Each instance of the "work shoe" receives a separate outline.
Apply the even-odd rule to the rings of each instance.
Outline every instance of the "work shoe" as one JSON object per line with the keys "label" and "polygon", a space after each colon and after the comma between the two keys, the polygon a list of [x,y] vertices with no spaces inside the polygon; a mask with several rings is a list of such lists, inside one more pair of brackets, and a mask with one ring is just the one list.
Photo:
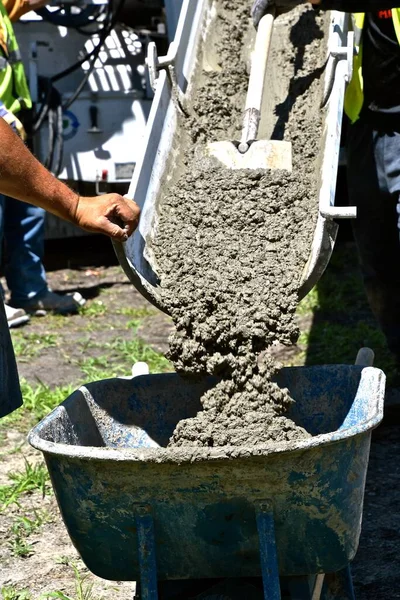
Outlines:
{"label": "work shoe", "polygon": [[19,308],[14,308],[4,304],[6,316],[9,328],[16,327],[28,322],[30,318],[23,309]]}
{"label": "work shoe", "polygon": [[38,316],[45,316],[49,312],[56,314],[60,314],[64,315],[77,313],[80,306],[83,306],[86,302],[79,292],[63,295],[48,290],[39,297],[34,297],[23,303],[23,307],[26,312]]}

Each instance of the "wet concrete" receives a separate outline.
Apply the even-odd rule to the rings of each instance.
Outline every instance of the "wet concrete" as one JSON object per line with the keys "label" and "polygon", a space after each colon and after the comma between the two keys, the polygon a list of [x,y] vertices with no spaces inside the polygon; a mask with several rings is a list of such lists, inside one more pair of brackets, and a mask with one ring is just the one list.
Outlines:
{"label": "wet concrete", "polygon": [[215,51],[207,44],[207,60],[200,67],[191,96],[193,100],[180,124],[181,158],[179,173],[166,188],[162,201],[153,249],[160,269],[162,300],[176,327],[170,339],[169,357],[179,371],[192,376],[208,373],[220,376],[221,382],[202,398],[203,410],[195,418],[180,422],[171,440],[174,445],[216,446],[261,444],[272,440],[281,441],[309,435],[284,416],[292,400],[286,390],[280,390],[271,380],[277,368],[267,350],[275,342],[292,345],[299,335],[293,319],[301,275],[310,250],[317,215],[322,114],[319,108],[325,52],[323,17],[302,6],[277,20],[269,67],[268,94],[264,109],[266,116],[260,134],[291,141],[293,146],[293,171],[231,171],[201,159],[206,142],[238,138],[248,79],[246,53],[250,37],[249,2],[217,2],[217,16],[211,28]]}

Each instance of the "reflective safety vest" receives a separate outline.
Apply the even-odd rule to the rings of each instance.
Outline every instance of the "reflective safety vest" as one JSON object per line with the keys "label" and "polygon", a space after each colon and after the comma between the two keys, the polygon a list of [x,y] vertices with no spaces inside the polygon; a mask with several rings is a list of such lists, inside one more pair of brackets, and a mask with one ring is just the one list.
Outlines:
{"label": "reflective safety vest", "polygon": [[[365,13],[356,13],[352,15],[354,35],[355,55],[353,61],[353,75],[351,81],[347,87],[344,104],[344,109],[351,122],[354,123],[359,117],[363,104],[364,99],[363,88],[362,61],[362,34],[365,18]],[[397,39],[400,45],[400,8],[392,8],[392,18]]]}
{"label": "reflective safety vest", "polygon": [[32,103],[27,83],[23,64],[12,24],[5,8],[0,0],[0,28],[1,32],[0,51],[0,99],[8,110],[13,114],[17,113],[22,109],[31,109]]}

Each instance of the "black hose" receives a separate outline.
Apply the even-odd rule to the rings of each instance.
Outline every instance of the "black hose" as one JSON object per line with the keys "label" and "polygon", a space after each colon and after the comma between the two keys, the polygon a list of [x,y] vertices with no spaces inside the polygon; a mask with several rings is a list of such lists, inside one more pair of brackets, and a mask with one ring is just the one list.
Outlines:
{"label": "black hose", "polygon": [[46,88],[45,97],[44,97],[41,108],[36,116],[35,120],[32,126],[32,132],[35,133],[39,130],[48,114],[49,109],[49,105],[52,91],[52,86],[51,82],[48,78],[40,77],[38,78],[39,90],[42,83]]}
{"label": "black hose", "polygon": [[[73,27],[75,30],[82,35],[88,37],[95,35],[99,35],[103,31],[105,26],[106,18],[102,22],[98,22],[98,18],[104,13],[108,11],[104,11],[104,6],[100,6],[101,9],[95,19],[86,25]],[[97,29],[92,29],[92,28],[95,22],[98,23]]]}
{"label": "black hose", "polygon": [[44,162],[44,166],[51,171],[53,160],[55,145],[55,133],[54,129],[55,125],[54,118],[54,111],[51,109],[49,109],[48,114],[48,154]]}
{"label": "black hose", "polygon": [[[104,27],[101,31],[99,41],[96,47],[90,52],[86,54],[80,59],[75,63],[66,69],[55,75],[51,77],[51,81],[55,82],[69,75],[79,68],[85,61],[90,61],[96,52],[96,59],[104,42],[106,38],[109,34],[111,30],[111,25],[113,26],[115,24],[112,18],[112,0],[110,0],[108,4],[108,9],[105,18],[104,23]],[[120,12],[120,8],[118,5],[118,13]],[[124,0],[119,1],[123,4]]]}
{"label": "black hose", "polygon": [[[107,11],[101,36],[98,44],[95,48],[76,63],[72,65],[63,71],[48,79],[40,78],[42,81],[46,80],[46,95],[44,99],[40,110],[33,125],[33,133],[35,133],[39,130],[47,116],[49,111],[49,104],[54,82],[70,74],[82,65],[84,62],[93,60],[93,65],[95,61],[106,38],[105,33],[109,34],[110,28],[113,22],[112,17],[112,0],[108,4]],[[85,73],[84,84],[85,84],[88,78]],[[79,94],[83,87],[80,83],[79,88]],[[73,101],[78,97],[73,93]],[[92,65],[92,69],[89,69],[89,76],[93,69]],[[121,8],[118,5],[118,14]],[[68,106],[73,103],[71,101]],[[106,31],[102,32],[104,28]]]}
{"label": "black hose", "polygon": [[[60,172],[62,164],[64,140],[63,139],[63,111],[70,107],[80,94],[84,88],[93,70],[102,46],[117,22],[125,0],[119,0],[114,16],[113,13],[113,0],[109,0],[107,11],[104,22],[99,34],[99,40],[95,48],[74,64],[63,71],[49,78],[44,80],[46,88],[42,106],[34,123],[32,129],[35,134],[38,131],[47,117],[49,130],[48,139],[48,154],[44,164],[51,171],[53,165],[56,147],[58,147],[54,171],[56,177]],[[73,72],[82,65],[85,61],[89,61],[89,67],[82,80],[70,98],[62,106],[61,95],[53,85],[53,83],[65,77]]]}
{"label": "black hose", "polygon": [[55,162],[55,166],[53,172],[55,176],[59,175],[61,171],[63,156],[64,145],[63,130],[63,110],[61,103],[57,106],[56,115],[56,142],[58,150],[57,151],[57,158]]}
{"label": "black hose", "polygon": [[96,20],[101,12],[101,7],[89,5],[78,14],[61,15],[61,10],[55,11],[50,11],[45,7],[35,11],[42,19],[56,26],[63,26],[69,28],[83,27]]}
{"label": "black hose", "polygon": [[48,104],[48,154],[43,164],[51,171],[53,171],[53,164],[57,143],[59,148],[57,159],[57,168],[60,169],[60,153],[62,153],[62,146],[63,142],[62,138],[63,128],[63,120],[61,94],[54,88],[52,88],[50,98]]}
{"label": "black hose", "polygon": [[64,110],[70,107],[80,94],[84,88],[89,78],[93,71],[95,64],[97,58],[104,43],[106,39],[117,22],[120,12],[124,4],[125,0],[119,0],[117,8],[114,15],[111,20],[107,28],[100,36],[99,42],[92,54],[91,59],[91,63],[85,75],[77,88],[71,97],[67,101],[64,105]]}

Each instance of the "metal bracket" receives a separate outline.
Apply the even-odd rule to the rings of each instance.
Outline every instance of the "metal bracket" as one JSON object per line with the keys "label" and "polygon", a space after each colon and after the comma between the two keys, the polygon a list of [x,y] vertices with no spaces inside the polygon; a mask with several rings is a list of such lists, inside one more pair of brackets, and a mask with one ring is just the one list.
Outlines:
{"label": "metal bracket", "polygon": [[329,55],[326,70],[326,84],[323,99],[321,103],[321,108],[325,107],[328,101],[332,91],[336,75],[336,68],[340,60],[347,60],[347,72],[345,76],[345,81],[350,82],[353,74],[353,60],[355,52],[354,45],[354,32],[350,30],[347,34],[347,46],[336,46],[331,49]]}
{"label": "metal bracket", "polygon": [[159,75],[159,71],[163,69],[167,71],[171,86],[172,98],[178,111],[183,115],[187,115],[187,112],[184,107],[184,102],[183,95],[179,87],[176,75],[175,62],[178,48],[175,42],[173,40],[169,46],[167,55],[159,57],[157,51],[155,42],[150,42],[148,45],[146,63],[149,73],[150,84],[154,92],[155,92]]}
{"label": "metal bracket", "polygon": [[174,65],[177,53],[177,47],[174,41],[172,41],[169,46],[167,55],[159,57],[158,54],[155,42],[151,42],[148,44],[147,51],[146,63],[149,73],[150,84],[154,92],[157,84],[158,74],[161,69],[167,69],[171,73],[170,67],[174,67]]}

